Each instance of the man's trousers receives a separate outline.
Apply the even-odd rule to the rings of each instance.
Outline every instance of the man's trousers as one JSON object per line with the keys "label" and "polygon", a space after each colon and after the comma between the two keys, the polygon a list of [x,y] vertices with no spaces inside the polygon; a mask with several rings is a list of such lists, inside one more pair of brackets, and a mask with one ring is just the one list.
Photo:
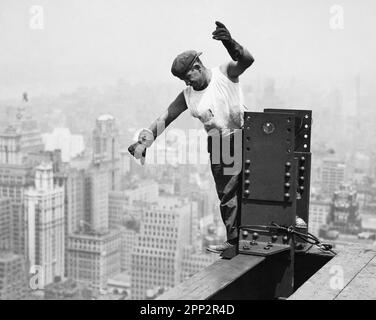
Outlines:
{"label": "man's trousers", "polygon": [[241,142],[241,129],[232,132],[228,135],[224,136],[220,135],[214,136],[208,136],[208,151],[210,155],[210,164],[216,187],[217,194],[220,201],[220,211],[223,222],[226,228],[227,240],[238,238],[238,231],[240,212],[241,186],[242,147]]}

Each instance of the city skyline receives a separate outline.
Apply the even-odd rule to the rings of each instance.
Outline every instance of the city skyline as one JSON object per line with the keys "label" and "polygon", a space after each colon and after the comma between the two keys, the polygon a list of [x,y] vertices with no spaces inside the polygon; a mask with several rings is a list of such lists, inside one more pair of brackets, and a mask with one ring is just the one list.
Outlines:
{"label": "city skyline", "polygon": [[[69,1],[62,3],[42,0],[37,4],[30,0],[2,0],[0,4],[0,39],[2,43],[0,86],[0,299],[37,299],[148,300],[155,299],[216,262],[221,256],[207,252],[206,248],[225,241],[226,232],[220,212],[221,204],[211,169],[207,135],[201,123],[187,110],[149,148],[144,166],[130,154],[128,146],[138,140],[140,130],[149,126],[170,104],[184,87],[184,83],[171,76],[171,64],[177,53],[190,48],[203,51],[202,60],[209,68],[231,60],[226,51],[211,35],[217,19],[227,25],[234,37],[254,55],[255,63],[239,78],[248,111],[262,113],[266,108],[310,110],[303,119],[294,118],[296,137],[287,124],[288,144],[300,134],[303,148],[309,148],[308,158],[299,155],[283,164],[283,179],[296,172],[296,181],[283,181],[283,197],[300,201],[296,207],[307,214],[308,231],[322,240],[339,247],[355,244],[376,247],[376,117],[374,84],[376,43],[371,40],[370,32],[375,26],[376,4],[370,0],[357,4],[349,0],[305,2],[290,0],[286,2],[253,0],[218,1],[215,5],[208,0],[190,2],[167,0],[159,4],[150,1],[92,0]],[[245,182],[251,189],[254,180]],[[290,213],[300,215],[294,208]]]}

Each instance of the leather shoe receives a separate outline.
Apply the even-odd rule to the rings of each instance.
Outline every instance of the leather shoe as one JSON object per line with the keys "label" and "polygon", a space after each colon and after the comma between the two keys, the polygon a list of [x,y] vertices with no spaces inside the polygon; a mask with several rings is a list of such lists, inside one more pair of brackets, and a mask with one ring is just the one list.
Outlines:
{"label": "leather shoe", "polygon": [[205,249],[207,250],[207,251],[215,253],[221,253],[226,250],[233,247],[237,241],[232,243],[228,242],[230,241],[226,241],[222,244],[216,245],[211,245]]}

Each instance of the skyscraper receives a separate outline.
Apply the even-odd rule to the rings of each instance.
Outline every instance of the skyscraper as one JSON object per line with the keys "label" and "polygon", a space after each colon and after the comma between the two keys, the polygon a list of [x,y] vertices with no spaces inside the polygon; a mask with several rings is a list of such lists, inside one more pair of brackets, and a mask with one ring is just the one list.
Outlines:
{"label": "skyscraper", "polygon": [[80,232],[75,233],[69,236],[68,245],[68,264],[68,276],[80,283],[87,285],[97,294],[101,291],[106,289],[108,278],[112,277],[120,272],[120,252],[121,234],[119,230],[109,230],[111,231],[101,232],[93,231],[84,233]]}
{"label": "skyscraper", "polygon": [[108,230],[109,224],[109,204],[108,200],[109,196],[109,177],[107,168],[100,165],[90,165],[90,167],[85,170],[84,203],[84,219],[88,227],[90,225],[90,230],[103,231]]}
{"label": "skyscraper", "polygon": [[27,293],[27,282],[25,266],[25,260],[22,255],[17,255],[11,252],[7,251],[0,251],[0,300],[17,300],[21,299],[25,297]]}
{"label": "skyscraper", "polygon": [[132,299],[145,299],[147,290],[160,286],[165,287],[172,287],[180,283],[182,267],[183,248],[188,245],[190,241],[191,219],[190,215],[191,209],[189,203],[174,197],[160,197],[157,204],[151,204],[146,207],[142,216],[140,232],[137,239],[137,243],[132,254],[132,287],[131,291]]}
{"label": "skyscraper", "polygon": [[108,114],[99,116],[96,121],[96,125],[93,131],[93,163],[108,167],[109,183],[110,190],[119,190],[120,186],[120,153],[118,144],[118,140],[119,134],[115,124],[115,118]]}
{"label": "skyscraper", "polygon": [[80,225],[80,221],[84,219],[84,182],[85,170],[80,168],[69,168],[67,175],[66,188],[65,190],[67,199],[66,218],[66,234],[70,234],[78,230]]}
{"label": "skyscraper", "polygon": [[328,217],[328,222],[332,228],[342,233],[353,234],[358,234],[361,230],[361,219],[359,213],[359,204],[357,198],[357,192],[349,185],[342,184],[334,194],[332,200]]}
{"label": "skyscraper", "polygon": [[11,250],[12,248],[12,213],[13,215],[12,206],[12,201],[9,199],[5,198],[1,198],[1,195],[0,198],[0,251],[3,250]]}
{"label": "skyscraper", "polygon": [[130,215],[134,216],[138,216],[140,211],[142,207],[145,203],[150,203],[158,201],[159,186],[157,182],[150,180],[146,180],[134,186],[128,188],[122,191],[110,191],[109,196],[109,220],[110,228],[115,228],[124,222],[125,218]]}
{"label": "skyscraper", "polygon": [[[109,191],[119,190],[120,173],[117,140],[118,134],[113,116],[108,115],[98,117],[93,134],[93,157],[91,163],[84,162],[79,166],[73,164],[77,171],[71,175],[70,186],[72,194],[71,198],[73,207],[72,212],[78,213],[71,220],[70,233],[68,237],[67,256],[67,276],[79,282],[90,286],[97,294],[107,288],[107,279],[120,272],[121,255],[120,257],[121,231],[109,228]],[[78,190],[79,194],[74,194],[74,190]],[[79,213],[82,209],[83,214]],[[76,227],[78,221],[78,230]]]}
{"label": "skyscraper", "polygon": [[27,160],[27,155],[30,153],[36,153],[44,149],[41,133],[38,127],[36,120],[32,119],[30,115],[25,116],[23,112],[19,112],[17,120],[7,126],[4,131],[0,132],[0,164],[15,164],[19,165],[25,163]]}
{"label": "skyscraper", "polygon": [[30,266],[36,265],[42,267],[42,286],[53,282],[55,277],[64,277],[64,188],[53,184],[53,178],[52,163],[38,165],[36,169],[35,178],[35,187],[28,189],[25,193],[24,205],[28,223],[27,226],[27,244],[28,258]]}
{"label": "skyscraper", "polygon": [[328,200],[323,200],[311,199],[309,206],[309,219],[308,223],[309,229],[308,231],[313,234],[319,237],[319,233],[320,227],[327,224],[327,219],[329,214],[330,208],[330,201]]}
{"label": "skyscraper", "polygon": [[0,164],[0,195],[10,200],[10,202],[12,213],[11,225],[12,239],[12,252],[19,254],[26,254],[26,243],[25,232],[26,228],[25,223],[26,220],[25,213],[22,207],[24,199],[25,190],[32,185],[34,179],[32,175],[32,166],[28,165],[6,164]]}
{"label": "skyscraper", "polygon": [[32,173],[33,165],[28,158],[30,153],[38,153],[43,150],[43,145],[40,132],[37,125],[37,121],[33,120],[25,106],[18,108],[17,120],[9,123],[5,130],[0,132],[0,196],[9,198],[12,202],[12,251],[19,254],[26,254],[25,222],[26,218],[22,209],[24,193],[26,188],[32,185],[34,177]]}
{"label": "skyscraper", "polygon": [[344,162],[334,158],[327,158],[322,160],[322,188],[325,196],[331,197],[336,190],[340,185],[340,184],[344,182],[345,176],[345,166]]}
{"label": "skyscraper", "polygon": [[[107,279],[115,274],[120,272],[120,253],[121,233],[117,230],[109,230],[109,178],[108,171],[105,166],[92,164],[85,168],[76,172],[73,182],[74,186],[71,192],[75,189],[83,194],[74,200],[77,201],[74,209],[77,213],[81,210],[79,206],[82,206],[83,212],[82,219],[73,223],[71,227],[72,233],[68,235],[67,256],[67,276],[74,279],[79,282],[89,285],[96,293],[106,288]],[[82,216],[78,215],[75,220]],[[78,228],[75,227],[78,222]],[[72,199],[76,196],[72,195]]]}
{"label": "skyscraper", "polygon": [[121,242],[121,271],[126,271],[124,270],[130,271],[132,266],[132,252],[137,242],[136,243],[137,237],[137,231],[134,229],[125,227],[124,225],[121,229],[121,235],[122,233]]}

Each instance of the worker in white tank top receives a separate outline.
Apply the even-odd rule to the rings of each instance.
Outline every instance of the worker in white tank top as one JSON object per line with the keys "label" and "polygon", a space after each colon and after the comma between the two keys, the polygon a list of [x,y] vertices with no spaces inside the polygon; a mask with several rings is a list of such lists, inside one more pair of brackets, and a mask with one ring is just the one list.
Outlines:
{"label": "worker in white tank top", "polygon": [[[233,60],[218,67],[211,69],[205,67],[199,57],[203,53],[192,50],[186,51],[178,55],[173,62],[171,69],[173,75],[184,81],[187,86],[161,115],[148,128],[141,131],[137,142],[128,147],[129,152],[144,163],[146,154],[146,150],[171,122],[175,120],[182,112],[189,109],[192,115],[200,120],[203,124],[210,137],[215,136],[233,141],[233,131],[243,126],[244,105],[243,96],[239,83],[239,76],[255,61],[247,49],[238,44],[231,36],[227,28],[221,23],[217,21],[215,30],[212,34],[213,39],[221,41]],[[238,219],[239,207],[240,171],[231,175],[224,173],[226,165],[222,159],[217,163],[213,161],[213,151],[222,154],[223,148],[221,143],[212,148],[218,148],[222,151],[210,149],[211,170],[215,181],[217,194],[220,201],[220,207],[221,215],[227,231],[227,241],[222,244],[208,248],[210,251],[219,253],[236,245],[238,238]]]}
{"label": "worker in white tank top", "polygon": [[245,108],[244,103],[243,93],[239,82],[235,82],[229,79],[220,69],[220,67],[211,69],[211,78],[209,84],[205,89],[196,91],[191,85],[185,88],[183,92],[187,106],[192,116],[198,118],[203,124],[206,131],[212,135],[219,133],[223,135],[228,135],[231,129],[240,129],[243,125],[243,117]]}

